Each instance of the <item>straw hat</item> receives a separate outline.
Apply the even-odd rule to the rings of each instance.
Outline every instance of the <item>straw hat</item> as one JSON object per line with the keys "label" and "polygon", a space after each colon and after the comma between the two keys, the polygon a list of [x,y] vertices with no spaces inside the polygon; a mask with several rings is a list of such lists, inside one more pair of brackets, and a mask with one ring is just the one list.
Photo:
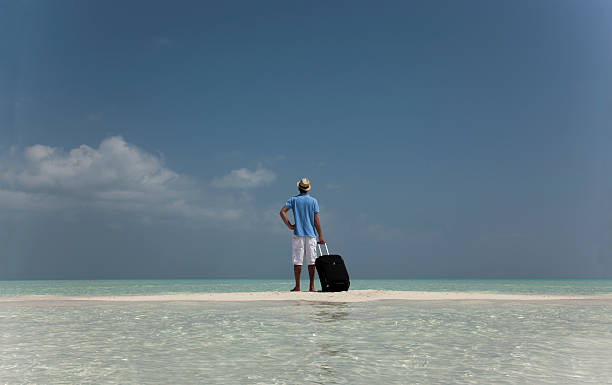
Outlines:
{"label": "straw hat", "polygon": [[310,182],[308,178],[302,178],[301,180],[297,182],[297,185],[299,189],[305,191],[309,191],[311,187],[310,184]]}

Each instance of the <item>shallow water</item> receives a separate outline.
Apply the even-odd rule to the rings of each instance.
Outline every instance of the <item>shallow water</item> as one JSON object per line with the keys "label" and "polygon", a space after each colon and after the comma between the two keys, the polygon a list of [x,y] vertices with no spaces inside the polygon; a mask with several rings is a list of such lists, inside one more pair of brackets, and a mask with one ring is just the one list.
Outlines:
{"label": "shallow water", "polygon": [[16,304],[0,304],[0,382],[8,384],[36,383],[41,384],[142,384],[146,383],[181,384],[223,383],[240,384],[370,384],[374,382],[432,384],[507,384],[612,383],[612,306],[608,304],[577,304],[469,301],[440,302],[379,301],[375,302],[329,304],[294,302],[207,303],[187,302],[60,306],[52,305],[27,306]]}

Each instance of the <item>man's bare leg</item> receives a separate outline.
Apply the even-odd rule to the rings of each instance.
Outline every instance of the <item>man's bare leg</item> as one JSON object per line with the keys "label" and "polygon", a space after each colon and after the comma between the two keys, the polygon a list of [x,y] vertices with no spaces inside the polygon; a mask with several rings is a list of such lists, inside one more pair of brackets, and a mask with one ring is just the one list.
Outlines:
{"label": "man's bare leg", "polygon": [[310,287],[309,291],[314,292],[312,291],[316,291],[315,288],[314,281],[315,269],[315,265],[308,265],[308,269],[310,281]]}
{"label": "man's bare leg", "polygon": [[290,291],[300,291],[300,277],[302,265],[294,265],[294,271],[295,283],[296,281],[295,287]]}

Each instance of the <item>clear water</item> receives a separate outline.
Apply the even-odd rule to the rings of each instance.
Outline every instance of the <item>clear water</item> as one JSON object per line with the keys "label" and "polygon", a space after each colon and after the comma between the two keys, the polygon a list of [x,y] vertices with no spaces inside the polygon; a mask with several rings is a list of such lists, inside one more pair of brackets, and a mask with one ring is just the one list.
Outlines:
{"label": "clear water", "polygon": [[330,304],[288,302],[268,303],[207,303],[187,302],[108,305],[30,306],[5,304],[0,307],[0,382],[4,384],[143,384],[370,384],[375,383],[452,384],[612,384],[612,306],[599,304],[582,305],[572,304],[502,302],[433,302],[381,301],[368,303]]}
{"label": "clear water", "polygon": [[[293,280],[272,279],[178,279],[176,280],[78,280],[0,281],[0,296],[40,295],[44,294],[63,295],[106,295],[217,292],[286,291],[293,287]],[[405,279],[401,280],[355,279],[351,281],[351,289],[411,290],[422,291],[472,291],[501,293],[576,294],[591,294],[612,293],[612,279],[574,280],[540,280],[464,279]],[[306,283],[302,282],[303,289],[307,288]]]}
{"label": "clear water", "polygon": [[[253,302],[231,303],[183,302],[149,302],[105,304],[41,301],[37,302],[0,302],[0,384],[371,384],[377,382],[395,384],[612,384],[612,303],[608,301],[568,302],[454,301],[379,301],[359,303]],[[292,282],[287,280],[122,280],[118,281],[6,281],[0,283],[3,296],[38,294],[145,294],[178,292],[287,290]],[[583,294],[612,292],[611,280],[540,281],[524,280],[354,280],[353,288],[372,289]]]}

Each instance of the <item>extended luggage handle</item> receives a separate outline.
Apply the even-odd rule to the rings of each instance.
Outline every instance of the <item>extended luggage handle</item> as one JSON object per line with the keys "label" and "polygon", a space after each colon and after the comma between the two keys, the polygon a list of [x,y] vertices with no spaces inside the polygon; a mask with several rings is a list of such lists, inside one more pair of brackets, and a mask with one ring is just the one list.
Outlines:
{"label": "extended luggage handle", "polygon": [[[324,256],[323,255],[320,244],[317,244],[320,255],[320,256]],[[325,248],[327,253],[327,255],[329,255],[329,251],[326,243],[324,243]]]}

